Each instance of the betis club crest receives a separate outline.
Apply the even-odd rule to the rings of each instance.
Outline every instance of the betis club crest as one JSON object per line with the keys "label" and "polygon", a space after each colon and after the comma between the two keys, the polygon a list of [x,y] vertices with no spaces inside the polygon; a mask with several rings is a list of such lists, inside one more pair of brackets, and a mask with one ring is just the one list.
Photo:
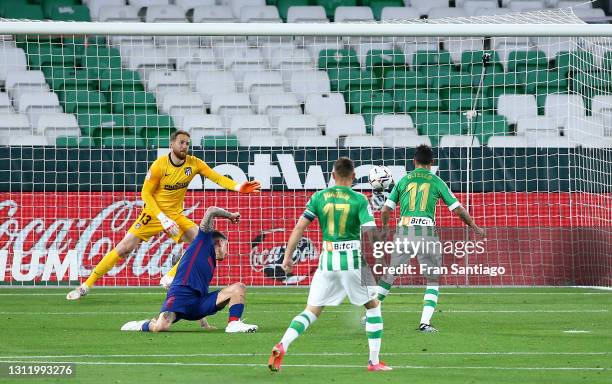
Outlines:
{"label": "betis club crest", "polygon": [[187,176],[191,175],[192,171],[192,168],[190,167],[186,167],[184,171],[186,176]]}

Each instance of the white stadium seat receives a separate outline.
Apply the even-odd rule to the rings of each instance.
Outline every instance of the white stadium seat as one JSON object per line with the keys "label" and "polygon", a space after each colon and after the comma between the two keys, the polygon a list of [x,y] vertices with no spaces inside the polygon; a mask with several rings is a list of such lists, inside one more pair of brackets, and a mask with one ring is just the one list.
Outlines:
{"label": "white stadium seat", "polygon": [[250,137],[239,136],[238,138],[241,146],[256,147],[271,147],[288,146],[290,145],[289,141],[286,137],[275,135],[269,136],[248,136]]}
{"label": "white stadium seat", "polygon": [[164,95],[161,107],[161,112],[171,115],[204,114],[205,110],[204,103],[201,95],[197,93],[169,92]]}
{"label": "white stadium seat", "polygon": [[8,93],[4,92],[0,92],[0,114],[12,113],[13,111],[13,107],[10,99]]}
{"label": "white stadium seat", "polygon": [[139,52],[138,49],[130,51],[130,56],[128,60],[129,69],[137,70],[145,82],[148,78],[148,73],[157,70],[170,70],[172,68],[166,55],[166,50],[163,48],[147,48]]}
{"label": "white stadium seat", "polygon": [[605,136],[605,122],[598,116],[591,116],[587,117],[573,117],[566,120],[564,124],[564,132],[570,142],[583,147],[600,148],[612,148],[612,137],[608,136]]}
{"label": "white stadium seat", "polygon": [[526,137],[522,136],[491,136],[488,141],[487,144],[488,147],[495,148],[499,147],[518,148],[529,147]]}
{"label": "white stadium seat", "polygon": [[427,15],[430,9],[437,7],[448,6],[449,4],[448,0],[404,0],[404,2],[414,8],[418,11],[420,15]]}
{"label": "white stadium seat", "polygon": [[36,133],[47,137],[50,144],[55,144],[55,138],[59,136],[80,136],[80,130],[75,115],[71,114],[57,113],[47,114],[41,115],[38,119],[36,127]]}
{"label": "white stadium seat", "polygon": [[140,18],[138,15],[139,8],[134,6],[123,6],[102,6],[99,11],[98,18],[99,22],[141,22]]}
{"label": "white stadium seat", "polygon": [[480,143],[479,139],[475,136],[467,135],[443,135],[440,139],[439,143],[439,147],[479,147]]}
{"label": "white stadium seat", "polygon": [[391,144],[393,137],[406,136],[414,136],[418,135],[416,128],[410,115],[406,114],[405,115],[397,114],[381,114],[375,116],[373,122],[373,135],[382,137],[386,145],[391,146]]}
{"label": "white stadium seat", "polygon": [[[279,46],[268,49],[262,49],[262,52],[265,52],[264,57],[270,68],[275,69],[282,69],[291,72],[292,70],[305,69],[314,69],[314,66],[311,54],[308,50],[302,48],[288,47],[277,47]],[[286,74],[291,76],[291,73]]]}
{"label": "white stadium seat", "polygon": [[344,139],[340,141],[341,145],[347,148],[356,147],[356,148],[363,147],[384,147],[383,139],[380,137],[368,135],[348,135]]}
{"label": "white stadium seat", "polygon": [[366,135],[367,133],[363,116],[354,114],[352,115],[336,115],[328,117],[325,127],[325,135],[329,137],[336,137],[352,135]]}
{"label": "white stadium seat", "polygon": [[14,147],[25,146],[45,146],[49,144],[46,137],[39,135],[30,135],[16,136],[10,135],[12,136],[4,137],[0,136],[0,144],[6,145]]}
{"label": "white stadium seat", "polygon": [[586,2],[582,0],[561,0],[557,2],[557,0],[553,0],[551,5],[556,8],[576,8],[591,9],[593,4],[594,3],[588,2]]}
{"label": "white stadium seat", "polygon": [[344,98],[341,93],[326,93],[324,94],[312,94],[307,96],[305,100],[305,113],[317,117],[318,125],[325,125],[326,122],[329,116],[336,115],[346,114],[346,107]]}
{"label": "white stadium seat", "polygon": [[288,8],[287,21],[289,23],[325,23],[329,22],[326,15],[325,9],[321,6],[292,6]]}
{"label": "white stadium seat", "polygon": [[538,10],[546,8],[545,4],[543,0],[512,0],[509,4],[508,8],[514,12],[522,12],[529,11]]}
{"label": "white stadium seat", "polygon": [[428,136],[422,135],[424,136],[397,136],[393,137],[391,143],[391,147],[406,147],[413,148],[419,145],[423,144],[431,146],[431,141]]}
{"label": "white stadium seat", "polygon": [[262,114],[266,114],[270,116],[271,122],[275,127],[278,123],[279,117],[285,115],[298,115],[302,113],[302,111],[295,95],[290,93],[280,93],[276,94],[263,94],[259,95],[257,103],[257,113]]}
{"label": "white stadium seat", "polygon": [[607,23],[606,19],[606,15],[604,10],[600,8],[584,8],[581,7],[573,9],[574,14],[583,20],[592,23]]}
{"label": "white stadium seat", "polygon": [[121,6],[125,5],[125,0],[89,0],[88,5],[89,10],[92,20],[98,20],[101,8],[105,6]]}
{"label": "white stadium seat", "polygon": [[327,49],[340,49],[344,48],[344,44],[339,41],[339,39],[322,37],[317,37],[305,44],[305,49],[307,49],[311,56],[315,61],[318,60],[320,52]]}
{"label": "white stadium seat", "polygon": [[243,7],[254,6],[266,6],[266,1],[264,0],[229,0],[229,5],[235,18],[240,18],[241,10]]}
{"label": "white stadium seat", "polygon": [[484,50],[484,41],[482,38],[474,37],[470,37],[468,38],[454,38],[448,39],[444,41],[444,45],[445,49],[449,51],[452,61],[456,63],[461,63],[461,56],[464,51]]}
{"label": "white stadium seat", "polygon": [[4,137],[15,136],[31,135],[33,132],[29,121],[27,115],[23,114],[12,113],[8,113],[2,115],[0,119],[0,138]]}
{"label": "white stadium seat", "polygon": [[525,135],[529,132],[537,132],[537,134],[544,136],[559,136],[559,126],[556,118],[549,117],[543,116],[533,116],[529,117],[523,117],[519,118],[516,127],[516,131],[517,135]]}
{"label": "white stadium seat", "polygon": [[279,15],[277,7],[273,6],[247,6],[240,9],[240,22],[247,23],[281,23],[282,21]]}
{"label": "white stadium seat", "polygon": [[313,136],[320,136],[321,132],[318,126],[316,117],[308,115],[284,115],[279,118],[278,125],[278,132],[288,137]]}
{"label": "white stadium seat", "polygon": [[468,13],[463,8],[459,8],[444,6],[440,7],[436,7],[432,8],[428,11],[428,19],[436,19],[452,17],[467,17]]}
{"label": "white stadium seat", "polygon": [[548,148],[568,148],[575,147],[576,143],[571,141],[566,137],[562,137],[557,135],[553,135],[552,131],[544,133],[542,132],[528,131],[525,136],[527,143],[529,147]]}
{"label": "white stadium seat", "polygon": [[251,100],[257,105],[259,95],[267,93],[282,93],[284,90],[282,77],[279,71],[256,71],[252,72],[245,72],[243,80],[243,91],[251,95]]}
{"label": "white stadium seat", "polygon": [[37,92],[35,93],[26,93],[20,94],[19,98],[15,102],[15,106],[19,113],[23,113],[27,114],[32,126],[37,126],[37,121],[41,114],[52,113],[61,113],[62,111],[57,94],[50,92]]}
{"label": "white stadium seat", "polygon": [[174,0],[174,4],[182,9],[186,15],[188,11],[200,6],[213,6],[217,3],[216,2],[215,0]]}
{"label": "white stadium seat", "polygon": [[205,71],[197,74],[195,81],[195,90],[202,96],[203,100],[206,105],[210,104],[212,96],[217,93],[235,93],[237,90],[236,83],[233,74],[228,71]]}
{"label": "white stadium seat", "polygon": [[145,19],[145,22],[149,23],[170,22],[187,22],[184,11],[181,7],[170,5],[157,5],[153,6],[147,7]]}
{"label": "white stadium seat", "polygon": [[200,145],[202,138],[206,136],[225,136],[229,134],[229,128],[224,126],[221,116],[215,115],[199,115],[185,115],[180,123],[179,127],[184,130],[190,132],[191,140],[194,145]]}
{"label": "white stadium seat", "polygon": [[534,95],[524,95],[504,94],[499,96],[497,104],[497,114],[505,116],[509,124],[515,124],[519,118],[524,117],[537,116],[538,113],[537,108],[537,103]]}
{"label": "white stadium seat", "polygon": [[600,114],[604,112],[608,113],[612,111],[612,95],[595,95],[592,100],[591,107],[592,115],[595,116]]}
{"label": "white stadium seat", "polygon": [[36,70],[21,70],[19,71],[12,71],[7,73],[5,83],[5,87],[12,99],[17,99],[20,93],[29,92],[48,92],[49,87],[42,71]]}
{"label": "white stadium seat", "polygon": [[566,51],[573,51],[579,49],[578,43],[579,39],[563,37],[536,37],[531,39],[531,42],[537,46],[539,50],[544,51],[549,61],[554,59],[559,52]]}
{"label": "white stadium seat", "polygon": [[212,48],[189,48],[186,53],[184,47],[168,47],[168,57],[175,60],[176,68],[179,69],[184,70],[190,80],[194,80],[198,72],[203,71],[210,71],[218,69],[217,62]]}
{"label": "white stadium seat", "polygon": [[153,92],[159,95],[162,95],[167,92],[188,92],[190,89],[190,84],[185,72],[181,71],[161,71],[155,70],[150,72],[147,81],[147,89],[149,92]]}
{"label": "white stadium seat", "polygon": [[586,116],[586,112],[582,96],[575,94],[547,94],[544,108],[545,116],[557,119],[558,124],[562,125],[565,118],[577,116],[579,117]]}
{"label": "white stadium seat", "polygon": [[209,23],[213,22],[218,23],[229,23],[238,21],[238,17],[234,16],[230,7],[226,6],[199,6],[194,8],[193,13],[193,23]]}
{"label": "white stadium seat", "polygon": [[367,6],[338,6],[335,10],[334,18],[334,22],[340,23],[347,22],[345,23],[356,22],[373,21],[374,19],[373,13],[371,8]]}
{"label": "white stadium seat", "polygon": [[140,8],[148,7],[158,5],[168,5],[170,1],[168,0],[128,0],[128,3],[133,6]]}
{"label": "white stadium seat", "polygon": [[213,94],[211,101],[211,113],[220,115],[224,117],[224,124],[227,124],[227,116],[238,115],[249,115],[253,113],[251,102],[249,96],[243,93],[226,93],[224,94]]}
{"label": "white stadium seat", "polygon": [[238,115],[231,118],[230,131],[231,134],[246,136],[266,135],[267,136],[272,135],[274,131],[267,115]]}
{"label": "white stadium seat", "polygon": [[381,20],[401,20],[420,19],[420,12],[416,8],[406,7],[384,7],[381,13]]}
{"label": "white stadium seat", "polygon": [[290,87],[291,92],[295,94],[299,103],[303,104],[309,94],[325,94],[330,92],[330,82],[328,74],[326,71],[295,71],[291,73]]}
{"label": "white stadium seat", "polygon": [[6,77],[9,72],[20,71],[25,71],[27,68],[27,62],[25,53],[23,49],[19,48],[5,47],[0,47],[0,86],[5,84]]}

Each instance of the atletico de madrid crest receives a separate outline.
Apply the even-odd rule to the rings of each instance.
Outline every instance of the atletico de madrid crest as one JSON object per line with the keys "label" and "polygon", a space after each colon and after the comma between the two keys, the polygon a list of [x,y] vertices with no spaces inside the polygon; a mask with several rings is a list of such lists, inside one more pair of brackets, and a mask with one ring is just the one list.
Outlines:
{"label": "atletico de madrid crest", "polygon": [[186,176],[189,176],[192,172],[192,168],[190,167],[186,167],[184,171]]}

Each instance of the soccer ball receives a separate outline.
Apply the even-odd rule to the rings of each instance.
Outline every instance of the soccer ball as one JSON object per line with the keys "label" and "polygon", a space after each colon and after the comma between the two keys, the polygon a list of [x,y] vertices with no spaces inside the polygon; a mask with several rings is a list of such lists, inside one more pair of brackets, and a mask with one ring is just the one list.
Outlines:
{"label": "soccer ball", "polygon": [[381,191],[387,189],[390,185],[393,180],[391,171],[388,167],[384,166],[374,166],[369,173],[369,182],[374,190]]}

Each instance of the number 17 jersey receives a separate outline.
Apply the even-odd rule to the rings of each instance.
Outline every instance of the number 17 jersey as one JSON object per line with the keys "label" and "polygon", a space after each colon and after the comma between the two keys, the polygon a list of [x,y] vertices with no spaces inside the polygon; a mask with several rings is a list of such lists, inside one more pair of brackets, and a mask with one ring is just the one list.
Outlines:
{"label": "number 17 jersey", "polygon": [[440,197],[451,211],[458,207],[460,203],[443,180],[428,169],[422,168],[416,168],[401,179],[393,188],[385,204],[393,210],[398,202],[400,205],[400,215],[404,218],[427,218],[431,220],[432,226],[435,220],[436,205]]}

